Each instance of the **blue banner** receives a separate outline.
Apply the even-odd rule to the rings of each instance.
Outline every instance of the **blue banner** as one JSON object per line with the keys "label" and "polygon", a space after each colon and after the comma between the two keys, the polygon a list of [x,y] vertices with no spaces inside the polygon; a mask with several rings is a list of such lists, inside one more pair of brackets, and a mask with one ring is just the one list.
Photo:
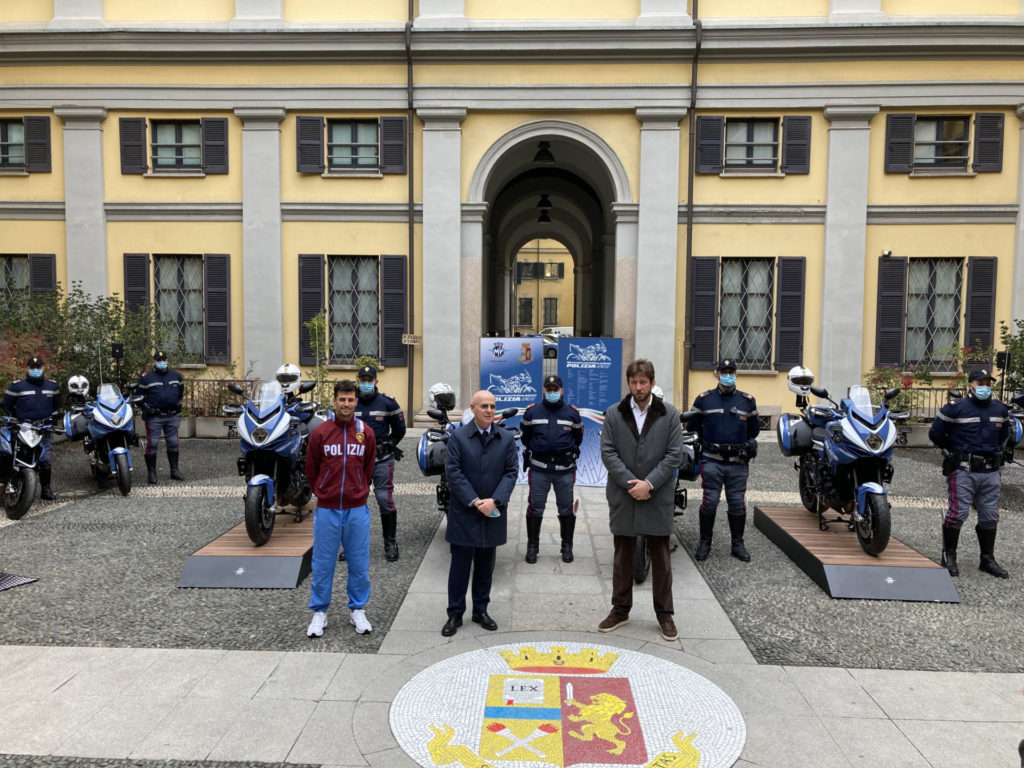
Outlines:
{"label": "blue banner", "polygon": [[578,408],[584,423],[584,439],[580,449],[581,454],[577,462],[576,484],[583,486],[605,486],[607,478],[607,472],[601,459],[599,434],[603,425],[604,411],[621,401],[623,375],[622,340],[616,338],[559,337],[559,374],[563,381],[566,401]]}
{"label": "blue banner", "polygon": [[521,410],[538,401],[542,390],[543,368],[543,340],[539,337],[510,337],[504,338],[486,337],[480,339],[480,389],[489,391],[494,395],[498,412],[508,407],[517,407]]}

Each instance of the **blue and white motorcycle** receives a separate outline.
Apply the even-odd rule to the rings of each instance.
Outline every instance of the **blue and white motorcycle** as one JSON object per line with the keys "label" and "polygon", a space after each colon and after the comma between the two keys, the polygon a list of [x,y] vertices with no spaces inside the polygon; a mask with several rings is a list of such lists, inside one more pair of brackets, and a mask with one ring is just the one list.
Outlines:
{"label": "blue and white motorcycle", "polygon": [[[868,554],[879,555],[889,543],[891,527],[891,507],[884,484],[891,482],[893,475],[891,460],[899,435],[896,422],[906,419],[909,414],[889,412],[885,404],[900,393],[899,389],[890,389],[884,393],[882,404],[872,404],[869,390],[862,386],[854,386],[838,404],[830,398],[827,390],[817,387],[808,387],[810,393],[829,402],[830,406],[807,405],[806,398],[798,398],[801,414],[784,414],[779,421],[777,431],[778,444],[784,455],[798,458],[794,466],[799,474],[799,490],[802,503],[811,513],[818,515],[820,530],[826,530],[828,522],[843,522],[855,531],[861,546]],[[829,508],[840,514],[838,518],[826,520],[825,513]]]}
{"label": "blue and white motorcycle", "polygon": [[53,428],[49,419],[35,421],[18,419],[14,417],[5,416],[0,419],[0,460],[8,465],[9,478],[4,489],[1,501],[7,517],[13,520],[19,519],[27,513],[39,493],[38,462],[42,452],[42,439],[45,432]]}
{"label": "blue and white motorcycle", "polygon": [[[269,541],[273,531],[276,515],[286,513],[284,507],[294,505],[296,522],[304,518],[303,509],[313,495],[305,471],[306,447],[309,433],[325,419],[316,413],[317,407],[315,403],[289,399],[276,379],[258,384],[244,405],[227,405],[222,408],[225,415],[238,417],[237,427],[242,455],[237,459],[238,473],[246,478],[244,505],[246,532],[255,545],[260,546]],[[309,380],[299,385],[299,394],[311,391],[317,384]],[[241,385],[228,384],[229,390],[240,395],[246,394]]]}
{"label": "blue and white motorcycle", "polygon": [[112,477],[116,478],[119,491],[126,497],[130,492],[132,484],[132,465],[130,446],[139,446],[139,439],[134,427],[134,410],[132,406],[142,401],[145,396],[137,395],[125,398],[116,384],[105,383],[100,385],[95,399],[72,407],[64,416],[64,432],[70,440],[82,439],[84,449],[90,460],[90,469],[100,489]]}

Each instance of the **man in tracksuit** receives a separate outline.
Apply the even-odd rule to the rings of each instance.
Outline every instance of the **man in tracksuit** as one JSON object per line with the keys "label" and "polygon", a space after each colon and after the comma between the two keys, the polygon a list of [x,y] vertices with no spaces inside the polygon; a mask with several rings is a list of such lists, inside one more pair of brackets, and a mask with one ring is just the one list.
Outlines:
{"label": "man in tracksuit", "polygon": [[357,385],[351,379],[336,382],[334,390],[334,419],[325,421],[309,435],[305,470],[318,501],[314,512],[311,593],[309,608],[315,612],[307,630],[308,637],[321,637],[327,622],[326,612],[330,604],[335,570],[340,547],[344,545],[348,570],[347,591],[350,620],[359,634],[367,634],[373,630],[363,610],[370,596],[369,565],[370,512],[367,502],[376,456],[376,443],[373,430],[355,415]]}

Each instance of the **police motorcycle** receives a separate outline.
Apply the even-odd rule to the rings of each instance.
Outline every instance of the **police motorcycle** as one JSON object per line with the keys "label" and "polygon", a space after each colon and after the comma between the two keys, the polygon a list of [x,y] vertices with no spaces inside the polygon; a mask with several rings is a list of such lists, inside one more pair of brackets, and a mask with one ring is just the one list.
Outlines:
{"label": "police motorcycle", "polygon": [[[884,484],[891,482],[893,475],[891,460],[898,437],[898,423],[909,418],[909,413],[890,412],[885,405],[901,392],[897,387],[884,392],[882,404],[872,404],[869,390],[862,386],[850,386],[849,395],[838,403],[831,399],[826,389],[813,386],[813,373],[805,367],[797,366],[789,371],[786,384],[797,395],[796,402],[801,414],[783,414],[777,426],[777,443],[784,456],[795,457],[801,502],[809,512],[819,517],[819,530],[826,530],[829,522],[842,522],[855,531],[862,549],[868,554],[879,555],[889,543],[891,527],[891,510]],[[828,406],[809,405],[807,397],[810,393],[828,401]],[[826,513],[830,509],[839,513],[839,517],[827,520]]]}
{"label": "police motorcycle", "polygon": [[64,430],[67,437],[72,440],[82,439],[84,452],[89,456],[91,472],[101,490],[109,479],[115,478],[120,492],[124,497],[130,493],[132,484],[132,465],[130,447],[139,445],[139,439],[134,427],[134,410],[132,406],[144,400],[144,394],[125,398],[116,384],[101,383],[94,400],[88,400],[89,384],[85,376],[72,376],[68,382],[68,390],[81,402],[71,407],[64,415]]}
{"label": "police motorcycle", "polygon": [[[687,431],[685,427],[686,422],[697,415],[697,411],[687,411],[679,415],[683,438],[682,454],[679,468],[676,475],[674,497],[674,518],[682,515],[688,504],[688,489],[682,483],[695,481],[699,478],[702,459],[702,447],[698,433]],[[651,561],[645,535],[637,535],[633,563],[633,576],[635,583],[639,584],[644,582],[649,574]],[[656,385],[652,390],[652,394],[663,398],[663,391]],[[670,551],[675,551],[677,545],[672,545]]]}
{"label": "police motorcycle", "polygon": [[3,493],[2,502],[7,518],[14,520],[20,519],[27,513],[40,491],[40,482],[38,476],[38,463],[42,450],[42,440],[45,432],[52,430],[52,423],[49,419],[35,420],[20,420],[11,416],[5,416],[0,419],[0,461],[8,465],[9,478]]}
{"label": "police motorcycle", "polygon": [[[446,513],[451,497],[451,491],[446,475],[447,444],[452,434],[461,424],[452,422],[447,414],[455,408],[455,393],[451,386],[443,382],[432,385],[428,392],[428,399],[434,407],[427,410],[427,415],[436,422],[437,426],[428,427],[421,437],[417,447],[417,459],[420,470],[424,476],[439,476],[435,491],[438,510]],[[511,430],[515,439],[519,441],[520,431],[506,426],[500,422],[518,415],[519,408],[512,407],[503,410],[494,423],[503,428]]]}
{"label": "police motorcycle", "polygon": [[[295,506],[295,522],[304,519],[303,509],[313,495],[305,471],[306,447],[309,433],[326,419],[318,412],[316,403],[291,398],[277,379],[256,384],[244,405],[225,405],[222,409],[225,416],[237,416],[237,427],[242,455],[237,460],[238,473],[246,479],[244,498],[244,516],[247,534],[256,547],[270,541],[277,514],[289,514],[283,507]],[[316,382],[306,381],[296,386],[296,395],[315,390]],[[245,396],[246,392],[240,384],[232,383],[227,386],[232,393]]]}

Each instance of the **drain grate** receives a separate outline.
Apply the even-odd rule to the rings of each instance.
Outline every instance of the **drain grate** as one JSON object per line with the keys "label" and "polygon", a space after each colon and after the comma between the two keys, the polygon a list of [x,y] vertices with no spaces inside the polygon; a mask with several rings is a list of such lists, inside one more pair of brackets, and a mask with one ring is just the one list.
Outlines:
{"label": "drain grate", "polygon": [[35,578],[25,577],[4,573],[0,573],[0,592],[17,586],[34,582],[39,580]]}

